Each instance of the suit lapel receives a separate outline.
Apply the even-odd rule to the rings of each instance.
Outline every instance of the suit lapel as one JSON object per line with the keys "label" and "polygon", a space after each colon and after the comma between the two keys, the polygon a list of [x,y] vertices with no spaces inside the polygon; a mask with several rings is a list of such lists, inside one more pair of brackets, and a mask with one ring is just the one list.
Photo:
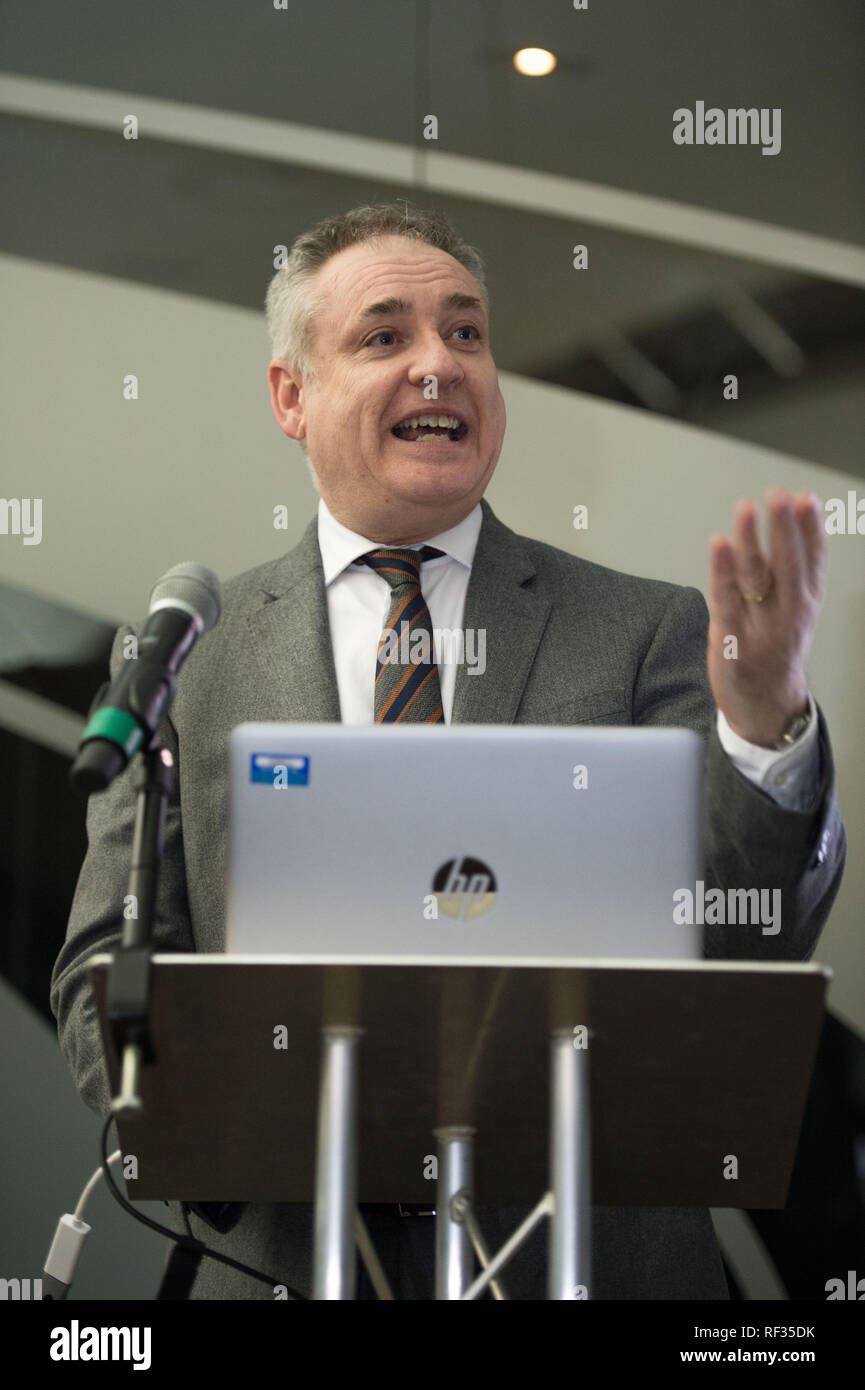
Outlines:
{"label": "suit lapel", "polygon": [[313,519],[297,547],[274,563],[262,578],[262,606],[247,618],[252,655],[266,681],[277,684],[280,718],[301,722],[327,722],[340,720],[338,690],[332,652],[323,570],[317,535],[317,520]]}
{"label": "suit lapel", "polygon": [[467,663],[457,667],[452,723],[513,723],[542,637],[552,603],[536,590],[537,569],[525,540],[498,521],[485,499],[481,504],[484,515],[466,596],[463,629],[486,632],[486,667],[482,674],[470,675]]}

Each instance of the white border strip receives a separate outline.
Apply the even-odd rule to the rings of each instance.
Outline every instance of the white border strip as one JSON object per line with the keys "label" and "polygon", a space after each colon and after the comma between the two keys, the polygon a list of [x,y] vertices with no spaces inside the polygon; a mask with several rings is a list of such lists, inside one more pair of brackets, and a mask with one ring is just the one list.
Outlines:
{"label": "white border strip", "polygon": [[669,200],[619,190],[585,181],[432,150],[420,151],[424,177],[421,191],[414,176],[419,152],[407,145],[199,106],[0,72],[0,112],[120,132],[124,115],[134,114],[138,119],[143,138],[149,137],[414,187],[417,191],[435,192],[566,219],[578,224],[592,222],[634,235],[678,243],[730,257],[739,257],[856,285],[865,285],[865,250],[854,245]]}
{"label": "white border strip", "polygon": [[22,736],[54,751],[75,758],[86,722],[85,718],[53,702],[0,679],[0,727],[17,735]]}
{"label": "white border strip", "polygon": [[[689,959],[583,956],[579,957],[515,956],[456,956],[443,953],[410,955],[358,953],[302,954],[295,953],[251,952],[162,953],[157,949],[152,958],[155,964],[187,965],[191,966],[237,964],[266,966],[291,964],[315,967],[371,966],[394,967],[456,966],[502,968],[597,968],[627,970],[690,971],[698,968],[703,973],[732,973],[746,971],[750,974],[767,975],[774,974],[820,976],[829,984],[834,974],[830,966],[817,962],[734,960],[705,959],[701,956]],[[111,953],[101,952],[88,957],[88,964],[101,966],[110,962]]]}

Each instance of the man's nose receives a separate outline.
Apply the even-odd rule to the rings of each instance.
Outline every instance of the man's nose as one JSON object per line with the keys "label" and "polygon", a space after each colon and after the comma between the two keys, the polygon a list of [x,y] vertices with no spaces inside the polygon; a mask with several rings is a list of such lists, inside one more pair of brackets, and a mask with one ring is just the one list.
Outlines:
{"label": "man's nose", "polygon": [[464,368],[457,351],[436,333],[419,338],[410,369],[410,378],[414,384],[424,385],[426,377],[435,377],[440,386],[452,386],[462,380],[464,373]]}

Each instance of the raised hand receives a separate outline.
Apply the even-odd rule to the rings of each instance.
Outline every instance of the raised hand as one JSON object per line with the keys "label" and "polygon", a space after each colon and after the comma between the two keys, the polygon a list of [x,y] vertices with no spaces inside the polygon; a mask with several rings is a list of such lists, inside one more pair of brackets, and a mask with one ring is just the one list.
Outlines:
{"label": "raised hand", "polygon": [[777,488],[767,495],[769,522],[768,557],[763,554],[757,530],[758,506],[750,500],[738,503],[735,516],[735,541],[716,535],[710,542],[710,619],[707,660],[709,678],[715,701],[735,733],[752,743],[775,748],[790,722],[808,709],[806,663],[822,598],[826,567],[826,545],[821,501],[812,493],[791,494]]}

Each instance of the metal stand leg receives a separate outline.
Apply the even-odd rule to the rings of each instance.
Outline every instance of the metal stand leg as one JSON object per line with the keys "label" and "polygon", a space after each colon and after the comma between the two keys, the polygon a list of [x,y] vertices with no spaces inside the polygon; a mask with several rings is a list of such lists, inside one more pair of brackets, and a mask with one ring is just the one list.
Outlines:
{"label": "metal stand leg", "polygon": [[574,1048],[572,1033],[561,1031],[553,1035],[551,1047],[551,1088],[550,1184],[553,1200],[549,1256],[549,1298],[553,1300],[587,1299],[590,1281],[590,1172],[588,1059],[586,1051]]}
{"label": "metal stand leg", "polygon": [[[547,1192],[534,1209],[491,1260],[485,1251],[478,1250],[479,1257],[484,1267],[483,1271],[470,1286],[464,1296],[464,1301],[475,1300],[488,1284],[496,1298],[505,1298],[504,1290],[498,1285],[495,1277],[519,1249],[535,1228],[544,1218],[550,1216],[552,1212],[553,1201],[551,1193]],[[471,1214],[467,1220],[471,1233],[472,1227]]]}
{"label": "metal stand leg", "polygon": [[438,1175],[436,1205],[436,1229],[435,1300],[459,1300],[470,1282],[473,1270],[472,1247],[466,1225],[453,1219],[452,1201],[460,1192],[473,1196],[473,1128],[465,1126],[448,1126],[434,1131],[438,1142]]}
{"label": "metal stand leg", "polygon": [[367,1274],[380,1301],[394,1301],[393,1293],[360,1211],[356,1208],[354,1219],[354,1229],[357,1246]]}
{"label": "metal stand leg", "polygon": [[356,1048],[361,1029],[353,1027],[332,1027],[323,1029],[323,1051],[319,1098],[318,1135],[316,1167],[313,1296],[315,1300],[353,1299],[355,1292],[354,1211],[356,1194]]}

